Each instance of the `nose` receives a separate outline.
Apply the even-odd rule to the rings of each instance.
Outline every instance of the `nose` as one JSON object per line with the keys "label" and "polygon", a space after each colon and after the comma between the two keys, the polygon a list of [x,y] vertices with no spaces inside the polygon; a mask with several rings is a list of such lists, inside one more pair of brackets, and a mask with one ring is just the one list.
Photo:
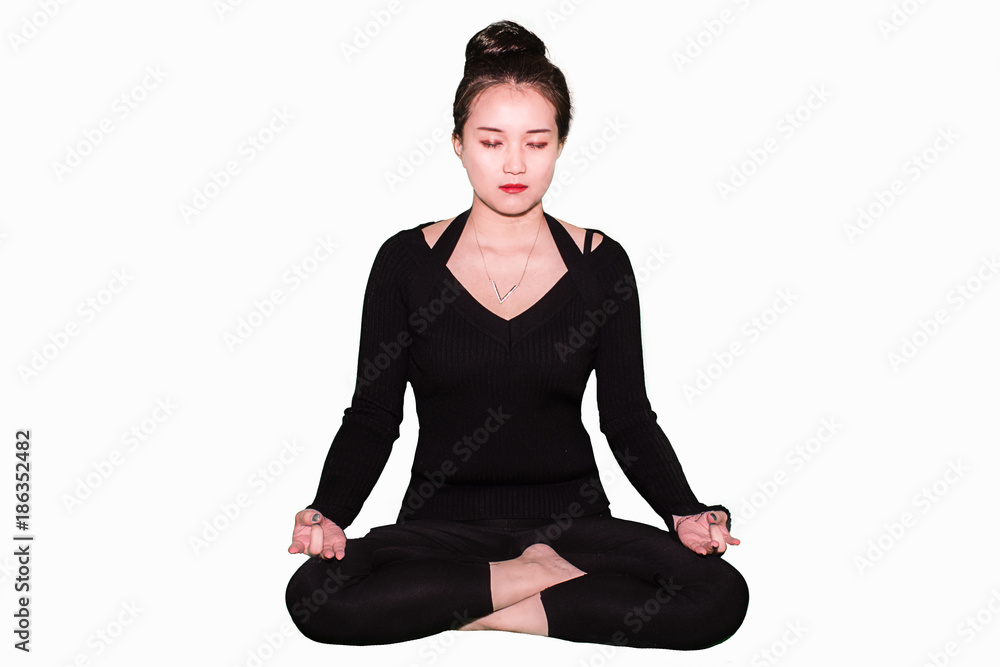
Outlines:
{"label": "nose", "polygon": [[525,170],[525,162],[521,147],[514,147],[506,152],[504,163],[504,169],[505,173],[514,174],[514,175],[523,173]]}

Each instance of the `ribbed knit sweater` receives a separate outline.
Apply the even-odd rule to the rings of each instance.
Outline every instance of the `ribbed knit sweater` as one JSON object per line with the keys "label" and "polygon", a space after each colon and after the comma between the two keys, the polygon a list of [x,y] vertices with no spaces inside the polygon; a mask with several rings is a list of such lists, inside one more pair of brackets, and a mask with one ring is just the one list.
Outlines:
{"label": "ribbed knit sweater", "polygon": [[[644,378],[638,293],[631,264],[624,248],[604,231],[588,228],[583,253],[556,218],[543,214],[568,270],[542,298],[508,321],[478,303],[446,266],[472,209],[454,218],[431,248],[421,230],[432,221],[399,231],[380,246],[370,273],[363,302],[357,380],[353,397],[330,447],[312,507],[344,529],[353,522],[385,466],[402,422],[406,382],[412,385],[420,428],[409,480],[396,522],[414,519],[563,518],[595,513],[609,508],[590,439],[581,419],[582,399],[591,371],[595,371],[600,428],[629,481],[673,531],[673,517],[726,507],[698,502],[647,398]],[[593,232],[604,234],[603,242],[591,250]]]}

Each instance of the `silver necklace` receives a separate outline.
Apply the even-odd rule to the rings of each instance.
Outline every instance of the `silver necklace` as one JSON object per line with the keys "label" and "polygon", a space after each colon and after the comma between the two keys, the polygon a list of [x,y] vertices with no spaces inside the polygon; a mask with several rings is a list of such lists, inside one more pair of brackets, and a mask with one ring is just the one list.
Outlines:
{"label": "silver necklace", "polygon": [[525,274],[528,261],[535,245],[541,228],[541,220],[538,224],[536,232],[536,236],[525,262],[525,266],[519,281],[513,285],[503,297],[500,297],[495,281],[490,277],[483,252],[478,240],[478,236],[474,221],[472,221],[478,247],[479,247],[487,275],[493,285],[495,292],[500,303],[502,303],[514,290],[518,285]]}

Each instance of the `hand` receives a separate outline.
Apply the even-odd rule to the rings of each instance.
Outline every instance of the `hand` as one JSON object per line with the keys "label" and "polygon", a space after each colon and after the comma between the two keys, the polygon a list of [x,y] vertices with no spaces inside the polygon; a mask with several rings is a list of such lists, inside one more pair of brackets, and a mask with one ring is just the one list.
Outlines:
{"label": "hand", "polygon": [[675,523],[675,530],[682,543],[690,549],[701,555],[718,555],[725,552],[727,545],[739,545],[740,541],[732,536],[726,528],[727,512],[719,510],[710,510],[698,514],[683,516],[673,516]]}
{"label": "hand", "polygon": [[305,509],[295,515],[292,543],[288,548],[289,553],[305,553],[310,556],[319,556],[325,559],[336,557],[338,560],[343,558],[347,541],[345,534],[341,528],[314,509]]}

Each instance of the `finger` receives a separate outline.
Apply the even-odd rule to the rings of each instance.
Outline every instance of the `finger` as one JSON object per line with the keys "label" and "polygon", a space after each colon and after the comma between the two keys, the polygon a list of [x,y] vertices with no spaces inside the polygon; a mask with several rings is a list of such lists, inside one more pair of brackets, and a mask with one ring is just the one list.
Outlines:
{"label": "finger", "polygon": [[740,545],[740,540],[734,537],[725,526],[723,522],[718,525],[722,532],[723,537],[726,543],[732,545]]}
{"label": "finger", "polygon": [[310,539],[308,551],[308,555],[320,555],[323,551],[323,531],[321,525],[313,525],[310,532]]}
{"label": "finger", "polygon": [[696,553],[700,555],[707,555],[707,550],[705,544],[697,539],[682,540],[683,544]]}
{"label": "finger", "polygon": [[302,553],[308,553],[310,546],[310,529],[307,527],[301,527],[294,532],[291,545],[288,548],[288,552],[293,554]]}
{"label": "finger", "polygon": [[347,542],[346,537],[342,529],[332,522],[328,521],[325,525],[324,536],[324,557],[329,558],[335,557],[339,560],[343,558]]}
{"label": "finger", "polygon": [[722,528],[717,524],[714,523],[709,525],[710,546],[713,547],[716,552],[720,554],[725,552],[726,548],[726,544],[722,530]]}
{"label": "finger", "polygon": [[327,558],[335,558],[339,560],[343,558],[345,551],[346,541],[338,537],[335,537],[327,541],[324,545],[323,555]]}
{"label": "finger", "polygon": [[322,514],[316,511],[315,509],[309,508],[302,510],[295,515],[295,522],[297,526],[304,525],[309,525],[319,523],[322,519]]}
{"label": "finger", "polygon": [[707,548],[709,543],[705,538],[709,535],[706,526],[702,522],[703,516],[697,520],[690,520],[686,522],[679,522],[677,528],[677,533],[681,543],[691,550],[700,555],[707,555]]}
{"label": "finger", "polygon": [[334,545],[335,555],[338,560],[343,559],[345,553],[347,541],[342,531],[341,531],[339,536],[334,540]]}
{"label": "finger", "polygon": [[302,540],[301,529],[302,525],[300,513],[295,514],[295,523],[293,527],[293,534],[291,543],[288,548],[288,552],[293,554],[302,552],[307,546]]}

